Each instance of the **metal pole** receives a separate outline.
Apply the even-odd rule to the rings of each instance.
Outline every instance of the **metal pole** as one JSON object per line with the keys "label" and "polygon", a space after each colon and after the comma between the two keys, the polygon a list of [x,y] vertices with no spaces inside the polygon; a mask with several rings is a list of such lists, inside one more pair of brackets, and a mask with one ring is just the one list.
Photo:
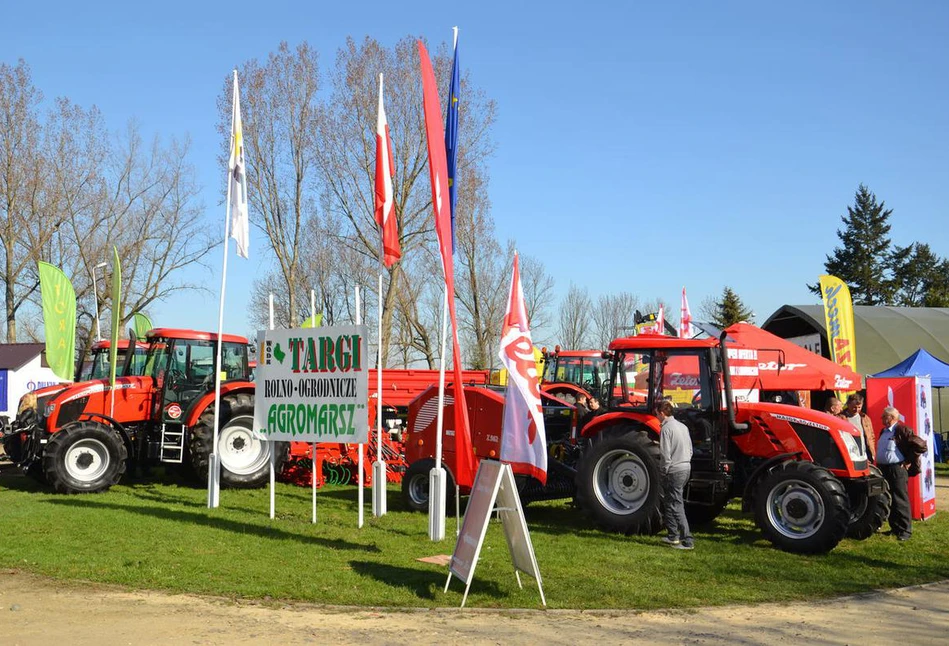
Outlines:
{"label": "metal pole", "polygon": [[92,277],[94,293],[94,304],[96,331],[95,329],[96,341],[100,341],[101,339],[100,316],[97,287],[96,275],[96,271],[101,268],[107,267],[107,263],[105,261],[94,266],[92,270]]}
{"label": "metal pole", "polygon": [[[358,528],[362,527],[364,523],[364,490],[363,486],[364,478],[364,443],[358,443]],[[361,325],[361,313],[360,290],[358,285],[355,286],[355,321],[356,325]]]}

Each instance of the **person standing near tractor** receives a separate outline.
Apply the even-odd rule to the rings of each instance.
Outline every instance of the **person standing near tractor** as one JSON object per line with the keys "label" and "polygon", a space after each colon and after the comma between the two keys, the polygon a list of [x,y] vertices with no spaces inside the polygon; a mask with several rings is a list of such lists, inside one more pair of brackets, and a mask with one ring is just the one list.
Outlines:
{"label": "person standing near tractor", "polygon": [[912,463],[908,461],[909,457],[899,447],[904,443],[906,434],[913,434],[912,430],[899,422],[899,411],[890,405],[882,411],[882,422],[884,426],[878,441],[876,454],[877,464],[889,486],[892,498],[892,503],[889,517],[890,533],[896,536],[898,541],[906,541],[912,536],[912,524],[908,487],[909,469]]}
{"label": "person standing near tractor", "polygon": [[671,401],[662,401],[658,407],[657,414],[661,422],[660,441],[660,469],[663,485],[664,507],[663,514],[668,536],[662,537],[662,542],[677,549],[691,550],[694,546],[684,506],[684,489],[689,479],[691,471],[691,460],[693,449],[688,428],[673,417],[674,407]]}
{"label": "person standing near tractor", "polygon": [[838,417],[842,415],[843,406],[841,402],[838,398],[834,397],[830,397],[826,402],[824,408],[824,412]]}
{"label": "person standing near tractor", "polygon": [[875,463],[876,447],[876,439],[874,430],[870,418],[863,410],[864,400],[863,396],[858,393],[854,393],[847,398],[845,411],[841,415],[848,419],[851,423],[862,435],[862,441],[865,448],[867,456],[871,463]]}

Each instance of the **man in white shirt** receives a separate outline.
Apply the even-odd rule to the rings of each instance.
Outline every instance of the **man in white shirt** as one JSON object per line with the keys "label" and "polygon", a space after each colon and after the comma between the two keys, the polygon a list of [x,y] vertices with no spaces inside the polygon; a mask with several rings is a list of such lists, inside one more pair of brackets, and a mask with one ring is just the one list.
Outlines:
{"label": "man in white shirt", "polygon": [[677,549],[691,550],[694,546],[684,507],[684,489],[689,480],[691,469],[692,445],[688,428],[673,417],[674,407],[670,401],[661,401],[657,413],[661,423],[660,440],[660,472],[662,477],[664,500],[664,522],[668,533],[661,541]]}
{"label": "man in white shirt", "polygon": [[912,524],[908,488],[908,471],[909,463],[899,447],[900,434],[910,430],[899,422],[899,411],[891,406],[884,409],[882,415],[883,429],[879,437],[876,449],[876,457],[877,465],[889,486],[892,498],[892,502],[889,517],[890,533],[896,536],[898,541],[907,541],[912,535]]}

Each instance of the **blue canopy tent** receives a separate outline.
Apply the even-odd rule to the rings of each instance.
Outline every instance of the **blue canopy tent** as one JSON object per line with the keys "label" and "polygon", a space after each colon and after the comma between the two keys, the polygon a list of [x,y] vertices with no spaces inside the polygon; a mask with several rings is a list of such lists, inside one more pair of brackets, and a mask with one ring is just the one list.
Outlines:
{"label": "blue canopy tent", "polygon": [[[904,360],[888,369],[871,376],[875,377],[928,376],[931,380],[932,388],[941,388],[949,387],[949,364],[935,357],[925,350],[921,348]],[[942,429],[941,389],[937,394],[939,421],[938,428]],[[941,443],[936,441],[935,446],[937,460],[942,458],[943,453]]]}

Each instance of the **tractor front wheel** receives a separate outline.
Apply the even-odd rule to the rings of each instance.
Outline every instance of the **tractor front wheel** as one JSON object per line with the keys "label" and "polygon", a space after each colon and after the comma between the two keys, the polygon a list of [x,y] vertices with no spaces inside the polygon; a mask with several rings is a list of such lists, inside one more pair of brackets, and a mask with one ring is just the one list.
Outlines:
{"label": "tractor front wheel", "polygon": [[[254,402],[253,395],[243,393],[222,398],[219,422],[218,450],[221,465],[220,482],[223,488],[255,488],[264,486],[269,480],[269,468],[271,460],[271,452],[275,452],[275,472],[279,474],[287,457],[288,445],[284,442],[272,442],[261,439],[253,429],[253,414]],[[195,426],[191,429],[190,448],[191,465],[197,477],[203,482],[207,480],[210,455],[213,449],[214,410],[213,403],[200,416]]]}
{"label": "tractor front wheel", "polygon": [[43,457],[43,469],[47,482],[59,493],[96,493],[105,491],[118,482],[125,471],[128,452],[123,440],[114,429],[94,421],[85,421],[67,425],[50,436]]}
{"label": "tractor front wheel", "polygon": [[[891,496],[888,485],[884,482],[884,492],[871,497],[862,492],[858,500],[851,499],[851,517],[846,536],[859,540],[864,540],[875,534],[882,526],[884,522],[888,519],[891,505]],[[882,472],[875,466],[871,465],[870,470],[873,475],[882,477]]]}
{"label": "tractor front wheel", "polygon": [[802,461],[789,461],[778,466],[759,483],[755,497],[755,515],[756,523],[766,538],[783,551],[798,553],[825,553],[833,549],[846,535],[851,515],[846,493],[841,482],[826,469],[810,462]]}
{"label": "tractor front wheel", "polygon": [[659,454],[658,444],[650,439],[646,431],[625,426],[604,430],[592,439],[592,444],[579,461],[576,479],[577,488],[576,499],[578,504],[597,524],[605,529],[629,534],[649,534],[657,532],[661,527],[660,505]]}

